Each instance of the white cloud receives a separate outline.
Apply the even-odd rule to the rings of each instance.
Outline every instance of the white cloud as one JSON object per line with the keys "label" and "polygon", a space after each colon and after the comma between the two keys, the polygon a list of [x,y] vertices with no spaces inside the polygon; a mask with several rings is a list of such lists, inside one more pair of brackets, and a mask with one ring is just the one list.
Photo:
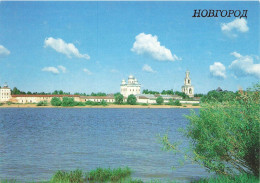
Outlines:
{"label": "white cloud", "polygon": [[47,72],[50,72],[54,74],[59,74],[60,73],[58,69],[55,67],[45,67],[41,70]]}
{"label": "white cloud", "polygon": [[10,54],[10,51],[2,45],[0,45],[0,56],[6,56]]}
{"label": "white cloud", "polygon": [[234,72],[235,76],[239,77],[248,76],[253,76],[259,79],[260,79],[260,63],[254,64],[254,62],[253,57],[249,56],[248,55],[244,56],[236,52],[230,53],[236,58],[229,66],[230,69]]}
{"label": "white cloud", "polygon": [[237,35],[237,34],[233,32],[235,31],[244,33],[247,32],[249,29],[248,25],[247,27],[247,22],[245,18],[239,19],[238,18],[233,21],[228,23],[222,23],[221,26],[221,30],[228,35],[233,36],[231,37],[236,37]]}
{"label": "white cloud", "polygon": [[79,58],[90,59],[90,56],[87,54],[81,54],[78,50],[74,45],[74,44],[65,42],[61,39],[59,38],[57,39],[50,37],[46,39],[45,39],[44,43],[44,47],[50,47],[57,51],[58,52],[64,54],[69,58],[71,58],[73,56]]}
{"label": "white cloud", "polygon": [[151,56],[153,58],[160,61],[167,61],[165,60],[171,61],[180,60],[182,59],[176,56],[177,55],[172,55],[171,51],[163,46],[161,46],[157,36],[153,36],[150,34],[141,33],[135,37],[135,41],[131,50],[132,51],[140,55],[143,54],[147,54]]}
{"label": "white cloud", "polygon": [[214,62],[214,64],[212,65],[210,65],[210,70],[211,76],[221,79],[227,78],[226,77],[226,69],[224,65],[220,62]]}
{"label": "white cloud", "polygon": [[145,64],[142,69],[144,71],[152,73],[153,73],[157,72],[155,71],[150,67],[152,66],[150,66],[146,64]]}
{"label": "white cloud", "polygon": [[67,68],[61,65],[59,65],[58,68],[64,73],[66,73],[67,70],[65,69]]}
{"label": "white cloud", "polygon": [[92,71],[91,73],[88,69],[84,68],[83,71],[84,72],[88,74],[88,75],[92,75]]}

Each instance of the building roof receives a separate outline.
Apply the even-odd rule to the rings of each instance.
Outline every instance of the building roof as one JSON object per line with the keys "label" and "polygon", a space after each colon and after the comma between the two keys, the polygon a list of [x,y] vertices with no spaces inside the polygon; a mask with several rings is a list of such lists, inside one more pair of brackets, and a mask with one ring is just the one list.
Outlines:
{"label": "building roof", "polygon": [[80,96],[80,98],[87,99],[114,99],[114,96]]}
{"label": "building roof", "polygon": [[5,86],[1,88],[0,89],[11,89],[9,87]]}
{"label": "building roof", "polygon": [[149,99],[147,97],[143,96],[139,96],[139,99]]}
{"label": "building roof", "polygon": [[216,91],[220,92],[223,91],[219,86],[216,90]]}
{"label": "building roof", "polygon": [[80,95],[35,95],[31,94],[33,95],[27,94],[24,95],[24,94],[20,95],[12,95],[12,97],[80,97]]}

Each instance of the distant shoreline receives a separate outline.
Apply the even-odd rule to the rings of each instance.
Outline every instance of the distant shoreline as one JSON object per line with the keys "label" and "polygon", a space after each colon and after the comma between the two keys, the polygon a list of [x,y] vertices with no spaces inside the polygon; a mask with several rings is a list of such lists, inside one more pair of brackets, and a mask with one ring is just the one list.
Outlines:
{"label": "distant shoreline", "polygon": [[66,107],[60,106],[37,106],[37,104],[13,104],[7,105],[9,104],[4,104],[0,106],[0,108],[167,108],[165,109],[172,108],[200,108],[200,106],[192,106],[191,104],[187,104],[182,106],[178,106],[164,105],[150,105],[146,106],[140,105],[123,105],[109,104],[106,106],[99,105],[97,106],[89,106],[91,105],[83,106]]}

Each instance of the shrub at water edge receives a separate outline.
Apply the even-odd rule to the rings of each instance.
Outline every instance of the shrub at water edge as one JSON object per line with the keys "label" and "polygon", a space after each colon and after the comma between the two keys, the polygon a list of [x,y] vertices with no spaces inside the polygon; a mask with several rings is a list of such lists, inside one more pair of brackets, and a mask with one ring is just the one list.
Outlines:
{"label": "shrub at water edge", "polygon": [[63,97],[62,102],[62,106],[75,106],[75,103],[74,98],[70,97]]}
{"label": "shrub at water edge", "polygon": [[123,103],[123,99],[124,99],[123,95],[119,93],[120,94],[116,94],[115,97],[115,104],[122,104]]}
{"label": "shrub at water edge", "polygon": [[[190,158],[202,165],[210,171],[218,174],[227,175],[234,175],[238,172],[242,173],[251,174],[257,176],[259,175],[259,159],[260,141],[259,137],[260,125],[260,98],[259,96],[260,86],[258,83],[254,88],[245,92],[241,92],[234,102],[234,100],[220,103],[218,102],[203,105],[198,115],[193,111],[190,116],[186,116],[190,122],[186,131],[186,135],[191,141],[191,148],[195,155],[190,157]],[[168,140],[167,134],[162,140],[164,147],[168,150],[173,150],[176,152],[183,153],[176,145],[171,144]]]}
{"label": "shrub at water edge", "polygon": [[156,98],[156,103],[159,105],[163,104],[164,100],[163,97],[160,96]]}
{"label": "shrub at water edge", "polygon": [[131,105],[135,105],[137,100],[135,96],[132,94],[130,95],[129,95],[127,99],[127,103]]}
{"label": "shrub at water edge", "polygon": [[60,99],[61,98],[55,97],[54,96],[51,100],[51,105],[54,106],[61,106],[62,102]]}
{"label": "shrub at water edge", "polygon": [[41,101],[37,103],[37,106],[47,106],[48,105],[47,101]]}

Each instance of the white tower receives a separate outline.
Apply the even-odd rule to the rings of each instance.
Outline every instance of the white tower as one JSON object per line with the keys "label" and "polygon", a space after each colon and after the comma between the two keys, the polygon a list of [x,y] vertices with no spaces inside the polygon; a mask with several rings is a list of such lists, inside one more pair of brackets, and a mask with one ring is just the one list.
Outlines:
{"label": "white tower", "polygon": [[11,98],[11,90],[5,82],[5,85],[1,88],[0,89],[0,102],[5,102],[10,100]]}
{"label": "white tower", "polygon": [[186,94],[190,97],[194,97],[194,88],[191,84],[191,80],[189,74],[190,76],[190,72],[188,71],[186,71],[186,75],[184,81],[184,85],[182,87],[182,92]]}
{"label": "white tower", "polygon": [[128,78],[128,82],[127,84],[125,80],[122,80],[120,87],[120,93],[125,97],[127,97],[132,94],[135,95],[140,94],[141,86],[138,82],[136,78],[132,75],[131,74]]}

